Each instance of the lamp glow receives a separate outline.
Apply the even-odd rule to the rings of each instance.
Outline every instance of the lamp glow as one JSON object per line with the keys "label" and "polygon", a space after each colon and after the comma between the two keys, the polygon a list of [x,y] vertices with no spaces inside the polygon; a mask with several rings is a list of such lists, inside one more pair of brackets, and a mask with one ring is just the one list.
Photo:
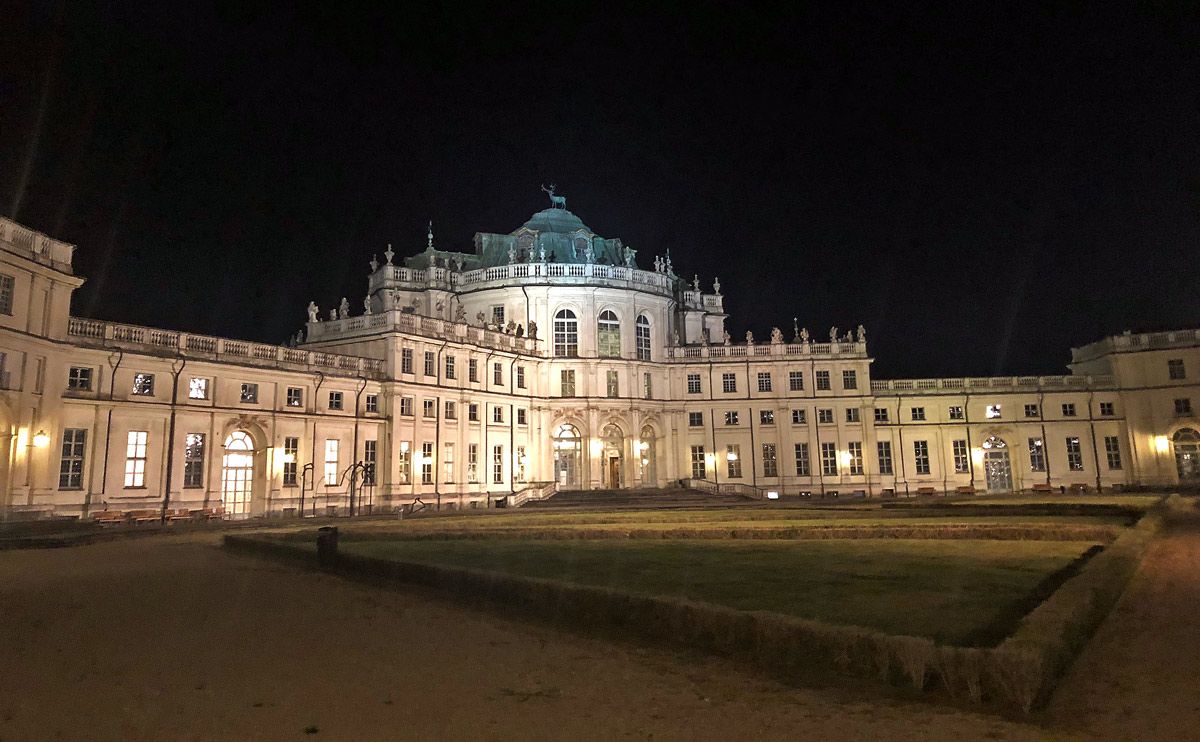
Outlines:
{"label": "lamp glow", "polygon": [[738,460],[738,454],[732,451],[728,451],[726,457],[729,462],[733,462]]}
{"label": "lamp glow", "polygon": [[851,455],[849,451],[840,451],[839,454],[839,459],[841,466],[845,467],[849,467],[851,460]]}
{"label": "lamp glow", "polygon": [[37,448],[45,448],[49,445],[50,441],[48,434],[46,434],[44,430],[40,430],[33,436],[32,440],[33,446]]}
{"label": "lamp glow", "polygon": [[1159,453],[1167,453],[1170,449],[1170,439],[1164,435],[1158,435],[1153,437],[1153,442],[1155,450]]}
{"label": "lamp glow", "polygon": [[971,454],[972,452],[972,458],[975,464],[979,466],[983,462],[985,453],[982,448],[973,448]]}
{"label": "lamp glow", "polygon": [[291,453],[285,453],[282,458],[283,462],[288,464],[295,463],[296,459],[295,454]]}

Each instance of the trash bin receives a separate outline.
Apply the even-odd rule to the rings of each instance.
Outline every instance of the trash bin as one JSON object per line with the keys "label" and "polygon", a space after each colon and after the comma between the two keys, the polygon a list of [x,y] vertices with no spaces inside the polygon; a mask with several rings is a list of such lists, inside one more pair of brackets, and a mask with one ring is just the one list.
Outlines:
{"label": "trash bin", "polygon": [[318,529],[317,540],[317,553],[318,563],[322,566],[331,566],[335,564],[337,559],[338,541],[338,527],[325,526]]}

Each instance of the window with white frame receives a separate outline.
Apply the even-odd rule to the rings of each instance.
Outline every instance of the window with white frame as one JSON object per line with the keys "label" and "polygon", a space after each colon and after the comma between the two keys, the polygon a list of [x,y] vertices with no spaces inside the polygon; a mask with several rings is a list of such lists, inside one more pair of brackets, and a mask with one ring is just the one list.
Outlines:
{"label": "window with white frame", "polygon": [[291,407],[301,407],[303,403],[303,395],[302,388],[298,387],[287,387],[286,392],[286,406]]}
{"label": "window with white frame", "polygon": [[701,394],[701,381],[700,374],[687,374],[687,394]]}
{"label": "window with white frame", "polygon": [[864,467],[862,443],[853,441],[847,443],[848,460],[849,458],[848,469],[850,475],[862,475],[864,472]]}
{"label": "window with white frame", "polygon": [[444,418],[447,420],[456,420],[457,416],[456,401],[446,401],[444,408]]}
{"label": "window with white frame", "polygon": [[501,305],[496,305],[492,307],[492,323],[498,327],[505,327],[505,306]]}
{"label": "window with white frame", "polygon": [[819,370],[815,372],[816,384],[816,390],[831,390],[830,373],[828,370]]}
{"label": "window with white frame", "polygon": [[610,310],[605,310],[599,316],[598,320],[597,349],[598,355],[602,357],[619,357],[621,353],[620,324],[616,314]]}
{"label": "window with white frame", "polygon": [[15,281],[14,277],[6,274],[0,274],[0,314],[13,315],[13,309],[15,286]]}
{"label": "window with white frame", "polygon": [[773,443],[765,443],[761,445],[763,477],[778,477],[777,446]]}
{"label": "window with white frame", "polygon": [[478,359],[472,358],[468,358],[468,378],[469,382],[476,383],[479,381],[478,364]]}
{"label": "window with white frame", "polygon": [[202,377],[190,377],[189,384],[188,396],[190,399],[203,400],[208,399],[209,389],[209,379]]}
{"label": "window with white frame", "polygon": [[401,373],[406,374],[413,374],[413,350],[410,348],[403,348],[401,352]]}
{"label": "window with white frame", "polygon": [[1076,416],[1076,405],[1073,403],[1063,403],[1061,406],[1062,411],[1062,415],[1066,417],[1072,417]]}
{"label": "window with white frame", "polygon": [[478,483],[478,460],[479,448],[478,444],[472,443],[468,445],[467,476],[468,483]]}
{"label": "window with white frame", "polygon": [[852,370],[843,370],[842,374],[843,378],[843,388],[846,390],[853,390],[857,389],[857,380],[856,371]]}
{"label": "window with white frame", "polygon": [[775,415],[773,410],[765,409],[760,411],[760,424],[765,425],[773,425],[775,421]]}
{"label": "window with white frame", "polygon": [[454,355],[447,355],[444,362],[444,375],[447,380],[451,380],[455,379],[456,369],[456,360]]}
{"label": "window with white frame", "polygon": [[522,389],[526,388],[525,371],[525,366],[516,366],[516,387]]}
{"label": "window with white frame", "polygon": [[1114,416],[1115,412],[1114,403],[1109,401],[1103,401],[1099,403],[1099,412],[1101,416]]}
{"label": "window with white frame", "polygon": [[734,373],[722,373],[722,389],[724,393],[733,393],[737,392],[736,377]]}
{"label": "window with white frame", "polygon": [[476,403],[468,403],[468,421],[473,422],[479,422],[479,405]]}
{"label": "window with white frame", "polygon": [[517,408],[516,411],[517,417],[517,421],[516,421],[518,425],[528,425],[527,416],[527,408]]}
{"label": "window with white frame", "polygon": [[757,372],[757,386],[759,392],[772,392],[772,381],[770,372]]}
{"label": "window with white frame", "polygon": [[240,403],[258,403],[258,384],[254,383],[242,383],[240,386]]}
{"label": "window with white frame", "polygon": [[968,473],[970,465],[968,449],[966,440],[952,440],[952,450],[955,473]]}
{"label": "window with white frame", "polygon": [[431,377],[436,376],[436,360],[435,353],[431,351],[424,351],[424,366],[423,368],[424,376]]}
{"label": "window with white frame", "polygon": [[825,476],[838,476],[838,469],[836,444],[829,442],[823,442],[820,444],[821,454],[822,474]]}
{"label": "window with white frame", "polygon": [[436,401],[432,399],[423,399],[423,418],[431,419],[436,417]]}
{"label": "window with white frame", "polygon": [[927,475],[931,473],[929,454],[928,442],[924,440],[914,441],[914,455],[915,473],[919,475]]}
{"label": "window with white frame", "polygon": [[998,403],[996,404],[991,404],[986,406],[985,411],[985,417],[988,419],[998,419],[1002,417],[1002,405]]}
{"label": "window with white frame", "polygon": [[1030,470],[1033,472],[1046,472],[1046,460],[1044,443],[1042,438],[1038,437],[1032,437],[1028,439],[1028,448],[1030,459]]}
{"label": "window with white frame", "polygon": [[433,484],[433,470],[434,462],[433,447],[435,445],[431,442],[423,442],[421,456],[421,481],[423,485]]}
{"label": "window with white frame", "polygon": [[366,486],[372,486],[376,484],[377,444],[377,440],[364,440],[363,473],[362,484]]}
{"label": "window with white frame", "polygon": [[924,421],[926,418],[925,411],[925,407],[912,407],[910,413],[911,411],[911,419],[914,421]]}
{"label": "window with white frame", "polygon": [[809,448],[807,443],[794,443],[794,452],[796,476],[811,476],[810,460],[809,455]]}
{"label": "window with white frame", "polygon": [[493,414],[492,419],[492,423],[502,424],[504,421],[504,408],[500,405],[493,405],[492,410]]}
{"label": "window with white frame", "polygon": [[703,427],[703,413],[692,411],[688,413],[689,427]]}
{"label": "window with white frame", "polygon": [[615,370],[610,369],[606,371],[606,397],[613,398],[619,397],[619,373]]}
{"label": "window with white frame", "polygon": [[1038,404],[1024,404],[1024,416],[1027,418],[1037,418],[1041,412]]}
{"label": "window with white frame", "polygon": [[206,442],[206,433],[188,433],[185,437],[184,473],[183,488],[203,488],[204,481]]}
{"label": "window with white frame", "polygon": [[454,460],[454,442],[445,442],[443,448],[443,455],[442,459],[443,469],[443,481],[446,483],[455,483]]}
{"label": "window with white frame", "polygon": [[806,409],[793,409],[791,412],[791,420],[793,425],[802,425],[806,424]]}
{"label": "window with white frame", "polygon": [[739,424],[739,411],[734,410],[724,412],[725,425],[730,426],[735,426]]}
{"label": "window with white frame", "polygon": [[851,423],[856,423],[860,422],[860,409],[851,407],[846,409],[846,422]]}
{"label": "window with white frame", "polygon": [[410,417],[414,415],[414,397],[401,397],[400,402],[400,415]]}
{"label": "window with white frame", "polygon": [[954,405],[948,407],[948,419],[953,420],[964,420],[964,410],[962,406]]}
{"label": "window with white frame", "polygon": [[893,471],[892,450],[890,441],[877,441],[878,472],[882,475],[892,475]]}
{"label": "window with white frame", "polygon": [[69,369],[68,382],[68,389],[75,391],[91,391],[92,387],[92,377],[93,369],[90,367],[72,367]]}
{"label": "window with white frame", "polygon": [[652,374],[649,372],[643,372],[643,399],[653,399],[653,387]]}
{"label": "window with white frame", "polygon": [[1119,439],[1119,436],[1104,436],[1104,442],[1108,468],[1111,470],[1118,470],[1122,469],[1122,464]]}
{"label": "window with white frame", "polygon": [[733,479],[742,477],[742,463],[740,453],[740,445],[736,444],[728,444],[726,453],[727,471],[727,477]]}
{"label": "window with white frame", "polygon": [[401,441],[400,444],[398,458],[398,483],[406,485],[411,483],[411,460],[412,456],[411,445],[410,441]]}
{"label": "window with white frame", "polygon": [[645,315],[639,315],[636,321],[636,353],[637,359],[647,361],[652,360],[651,331],[649,320]]}
{"label": "window with white frame", "polygon": [[493,446],[492,477],[493,484],[502,484],[504,480],[503,476],[504,472],[504,446],[498,444]]}
{"label": "window with white frame", "polygon": [[324,482],[327,487],[335,486],[338,484],[339,454],[340,441],[337,439],[326,439],[324,451]]}
{"label": "window with white frame", "polygon": [[127,449],[124,482],[124,488],[141,488],[145,486],[145,476],[147,457],[148,431],[129,431],[127,435]]}
{"label": "window with white frame", "polygon": [[802,391],[804,388],[804,379],[802,371],[789,371],[789,391]]}
{"label": "window with white frame", "polygon": [[299,439],[298,437],[284,437],[284,452],[282,476],[282,484],[285,486],[295,486],[297,482]]}
{"label": "window with white frame", "polygon": [[68,428],[63,431],[59,479],[59,489],[81,489],[85,458],[87,433],[86,429]]}
{"label": "window with white frame", "polygon": [[153,396],[154,392],[154,375],[149,373],[135,373],[133,378],[132,393],[139,396]]}
{"label": "window with white frame", "polygon": [[562,369],[560,376],[560,396],[565,397],[573,397],[576,395],[575,370],[571,369]]}
{"label": "window with white frame", "polygon": [[568,309],[561,309],[554,316],[553,335],[554,355],[558,357],[578,357],[578,321],[574,312]]}
{"label": "window with white frame", "polygon": [[330,391],[328,398],[328,409],[333,410],[343,410],[343,392],[339,391]]}
{"label": "window with white frame", "polygon": [[1070,436],[1066,438],[1066,453],[1068,466],[1071,471],[1081,471],[1084,469],[1082,451],[1079,438],[1074,436]]}
{"label": "window with white frame", "polygon": [[706,480],[706,461],[705,446],[691,445],[690,450],[691,478],[695,479]]}
{"label": "window with white frame", "polygon": [[889,422],[889,410],[886,408],[874,408],[874,421],[877,423],[885,423]]}
{"label": "window with white frame", "polygon": [[369,394],[365,396],[365,412],[370,413],[378,413],[379,409],[378,400],[378,395],[374,394]]}
{"label": "window with white frame", "polygon": [[817,412],[818,424],[830,424],[834,423],[833,409],[829,408],[818,408]]}
{"label": "window with white frame", "polygon": [[504,384],[503,379],[503,364],[499,362],[493,362],[493,385],[497,386],[501,386]]}

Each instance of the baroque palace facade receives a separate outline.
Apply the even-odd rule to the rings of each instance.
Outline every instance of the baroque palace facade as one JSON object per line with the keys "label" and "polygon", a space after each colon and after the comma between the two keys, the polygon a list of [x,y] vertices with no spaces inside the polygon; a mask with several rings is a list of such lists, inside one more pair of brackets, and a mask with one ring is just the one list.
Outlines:
{"label": "baroque palace facade", "polygon": [[390,245],[382,264],[372,258],[367,295],[352,312],[346,299],[324,314],[312,303],[306,328],[293,345],[277,346],[69,316],[72,292],[84,282],[71,271],[74,247],[0,218],[0,506],[5,517],[86,516],[108,509],[222,508],[228,516],[389,510],[418,501],[437,507],[486,507],[531,492],[665,486],[678,482],[750,494],[903,496],[919,494],[1200,485],[1200,422],[1191,404],[1200,402],[1200,330],[1118,335],[1075,349],[1067,376],[873,380],[864,328],[816,341],[799,327],[734,344],[727,334],[719,281],[708,291],[676,275],[669,253],[646,267],[622,241],[598,237],[554,195],[552,204],[511,234],[476,234],[473,253],[436,249],[431,231],[424,251],[396,265]]}

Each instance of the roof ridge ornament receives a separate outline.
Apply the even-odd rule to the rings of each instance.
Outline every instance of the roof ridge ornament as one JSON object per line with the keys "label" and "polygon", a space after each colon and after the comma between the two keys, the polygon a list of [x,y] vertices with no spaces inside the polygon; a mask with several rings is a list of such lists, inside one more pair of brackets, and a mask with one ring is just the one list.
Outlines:
{"label": "roof ridge ornament", "polygon": [[556,185],[551,183],[548,189],[543,183],[540,189],[548,194],[551,204],[551,208],[560,208],[566,211],[566,196],[556,195]]}
{"label": "roof ridge ornament", "polygon": [[431,251],[433,250],[433,236],[432,223],[431,219],[428,223],[427,240],[427,249]]}

